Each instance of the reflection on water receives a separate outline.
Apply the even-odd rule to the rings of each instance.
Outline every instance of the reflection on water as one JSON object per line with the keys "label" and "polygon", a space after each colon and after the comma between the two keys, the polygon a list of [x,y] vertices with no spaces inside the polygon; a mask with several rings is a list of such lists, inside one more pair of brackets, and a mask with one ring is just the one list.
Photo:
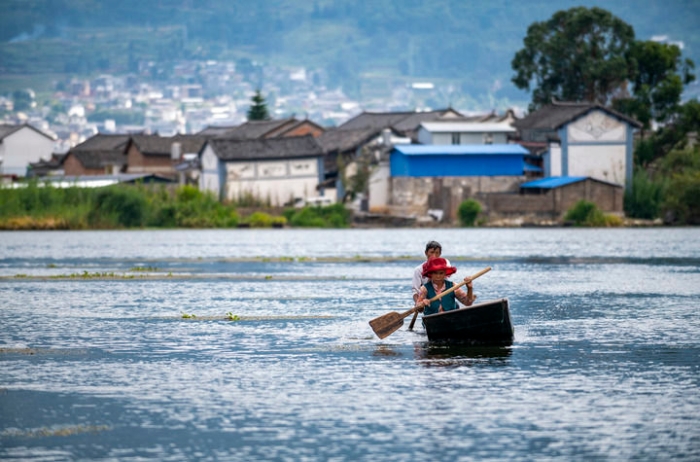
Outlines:
{"label": "reflection on water", "polygon": [[[700,229],[628,230],[530,229],[331,230],[257,230],[15,233],[0,233],[0,460],[390,460],[699,460],[700,378]],[[420,322],[412,332],[405,326],[382,341],[375,336],[367,322],[385,313],[411,308],[410,279],[426,241],[439,240],[446,256],[458,266],[454,281],[490,265],[494,269],[474,283],[481,300],[508,298],[516,338],[509,348],[430,343]],[[149,266],[148,277],[54,277],[84,272],[127,273],[136,266]]]}
{"label": "reflection on water", "polygon": [[482,364],[486,363],[494,365],[499,363],[505,364],[512,353],[512,348],[509,346],[476,346],[461,344],[438,343],[432,342],[423,342],[414,344],[414,355],[416,359],[422,361],[421,364],[427,366],[447,366],[452,367],[465,365]]}

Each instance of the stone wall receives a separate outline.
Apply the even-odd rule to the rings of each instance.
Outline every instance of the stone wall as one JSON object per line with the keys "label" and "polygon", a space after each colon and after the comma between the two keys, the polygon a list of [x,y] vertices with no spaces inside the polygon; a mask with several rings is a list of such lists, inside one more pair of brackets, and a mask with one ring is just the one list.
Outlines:
{"label": "stone wall", "polygon": [[448,222],[456,219],[456,211],[462,201],[482,194],[510,192],[516,194],[521,183],[525,181],[525,176],[514,177],[510,176],[497,176],[495,177],[448,177],[436,178],[394,177],[390,179],[389,208],[392,214],[399,215],[427,215],[429,209],[436,209],[443,210],[443,220]]}
{"label": "stone wall", "polygon": [[525,181],[525,177],[507,177],[459,177],[425,178],[395,177],[390,180],[390,203],[389,210],[392,215],[415,216],[428,216],[428,210],[435,209],[443,211],[443,222],[452,223],[457,220],[457,209],[462,201],[473,198],[482,204],[484,214],[490,219],[496,219],[504,217],[528,217],[556,220],[561,218],[578,200],[587,200],[596,204],[599,209],[606,213],[623,214],[623,197],[624,191],[622,187],[589,179],[550,190],[545,190],[540,194],[521,194],[519,185]]}

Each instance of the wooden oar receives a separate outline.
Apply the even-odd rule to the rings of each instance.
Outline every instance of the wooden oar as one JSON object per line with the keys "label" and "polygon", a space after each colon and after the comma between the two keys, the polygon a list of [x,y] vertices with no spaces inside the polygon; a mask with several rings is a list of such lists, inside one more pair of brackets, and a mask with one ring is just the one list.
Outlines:
{"label": "wooden oar", "polygon": [[[414,313],[418,313],[418,307],[414,307],[402,313],[392,312],[374,319],[369,322],[375,334],[381,339],[385,338],[403,326],[404,318]],[[456,284],[452,287],[430,299],[429,300],[431,303],[454,291],[467,283],[463,282]],[[472,281],[491,270],[490,266],[469,277]]]}

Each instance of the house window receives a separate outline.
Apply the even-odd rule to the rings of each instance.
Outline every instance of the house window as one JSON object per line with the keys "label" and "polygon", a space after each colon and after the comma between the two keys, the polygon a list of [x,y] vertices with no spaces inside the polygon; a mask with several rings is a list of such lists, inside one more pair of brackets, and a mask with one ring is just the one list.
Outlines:
{"label": "house window", "polygon": [[452,144],[455,145],[459,145],[461,142],[460,137],[460,133],[452,133]]}

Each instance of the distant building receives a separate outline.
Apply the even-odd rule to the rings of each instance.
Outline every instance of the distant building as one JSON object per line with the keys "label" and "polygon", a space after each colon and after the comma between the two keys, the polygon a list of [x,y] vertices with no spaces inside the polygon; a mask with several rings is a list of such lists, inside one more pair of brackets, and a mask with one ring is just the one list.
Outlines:
{"label": "distant building", "polygon": [[170,137],[163,137],[156,135],[132,135],[126,149],[126,173],[146,173],[157,174],[169,177],[174,177],[178,174],[176,167],[189,155],[197,155],[205,143],[211,137],[199,135],[177,135]]}
{"label": "distant building", "polygon": [[542,153],[544,177],[570,176],[589,177],[626,186],[631,184],[633,165],[633,131],[642,127],[639,122],[615,111],[595,103],[572,103],[555,101],[513,123],[518,130],[518,142],[531,149],[540,149]]}
{"label": "distant building", "polygon": [[418,130],[418,142],[422,144],[445,145],[490,144],[506,144],[510,135],[516,133],[516,129],[506,122],[476,122],[454,121],[440,121],[436,122],[422,122]]}
{"label": "distant building", "polygon": [[65,175],[71,176],[96,175],[111,175],[119,173],[125,173],[126,167],[126,149],[130,139],[130,135],[115,135],[97,134],[72,148],[63,159],[63,168]]}
{"label": "distant building", "polygon": [[0,174],[5,175],[23,177],[27,175],[27,170],[31,163],[39,162],[43,159],[47,160],[51,158],[55,142],[53,138],[32,126],[27,124],[15,125],[0,124]]}
{"label": "distant building", "polygon": [[318,188],[323,179],[323,151],[312,135],[297,137],[281,137],[245,140],[215,138],[207,141],[200,153],[200,162],[202,170],[199,189],[213,192],[219,199],[237,201],[249,197],[277,206],[289,204],[298,199],[307,199],[319,195]]}
{"label": "distant building", "polygon": [[386,128],[391,128],[402,135],[410,138],[415,141],[417,140],[417,133],[420,123],[444,120],[463,119],[463,115],[454,109],[448,108],[448,109],[420,112],[415,111],[405,112],[363,112],[340,125],[337,129],[344,130],[371,129],[380,130]]}
{"label": "distant building", "polygon": [[206,128],[197,134],[202,135],[221,137],[231,139],[251,139],[283,137],[311,135],[315,137],[319,136],[324,132],[324,128],[317,124],[307,119],[301,121],[294,118],[279,119],[256,121],[248,121],[242,124],[235,126],[211,126]]}
{"label": "distant building", "polygon": [[439,211],[439,216],[446,221],[454,220],[460,203],[466,199],[487,194],[517,193],[521,183],[527,179],[527,170],[534,168],[524,161],[530,153],[524,148],[515,144],[499,144],[485,145],[395,145],[390,154],[390,173],[387,179],[388,201],[385,208],[394,214],[427,216],[429,211]]}

